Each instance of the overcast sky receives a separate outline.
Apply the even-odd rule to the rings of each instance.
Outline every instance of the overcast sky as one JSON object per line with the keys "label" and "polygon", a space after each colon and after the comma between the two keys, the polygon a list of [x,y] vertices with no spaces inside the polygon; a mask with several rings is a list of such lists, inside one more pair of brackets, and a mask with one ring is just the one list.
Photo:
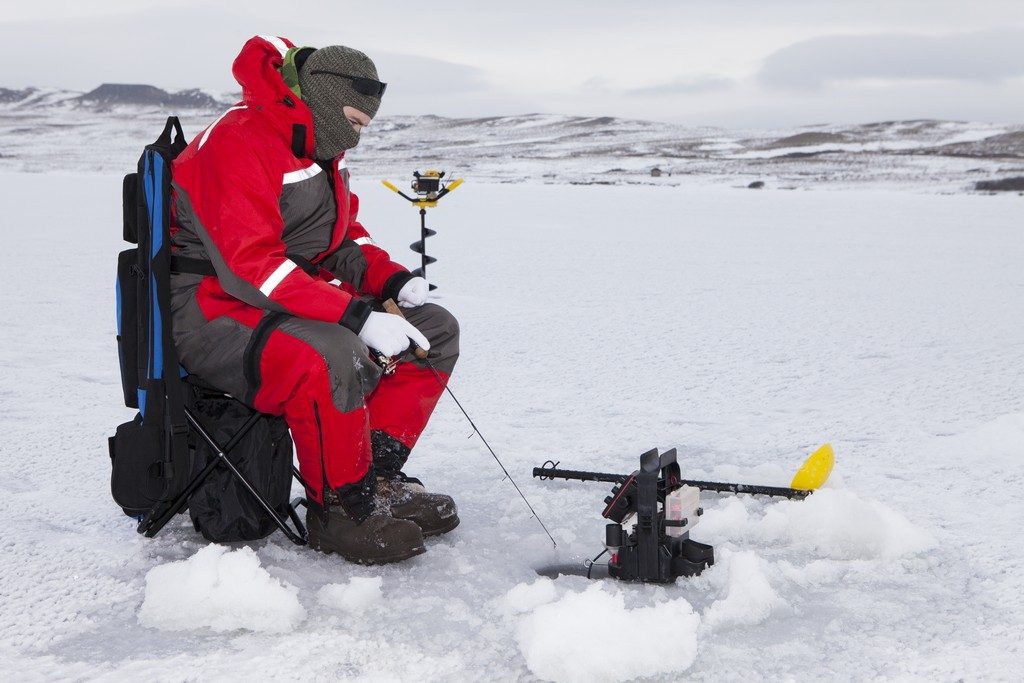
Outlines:
{"label": "overcast sky", "polygon": [[88,90],[104,82],[149,83],[171,89],[190,87],[233,90],[229,64],[246,38],[259,33],[282,35],[304,45],[346,44],[364,51],[376,60],[382,79],[390,83],[380,114],[432,113],[464,116],[536,112],[621,116],[707,125],[755,127],[914,118],[935,118],[1024,123],[1024,0],[864,0],[847,2],[814,0],[653,0],[645,1],[563,0],[500,2],[442,2],[304,1],[193,2],[189,0],[46,0],[16,3],[6,0],[0,10],[0,36],[7,57],[0,62],[0,87],[51,86]]}

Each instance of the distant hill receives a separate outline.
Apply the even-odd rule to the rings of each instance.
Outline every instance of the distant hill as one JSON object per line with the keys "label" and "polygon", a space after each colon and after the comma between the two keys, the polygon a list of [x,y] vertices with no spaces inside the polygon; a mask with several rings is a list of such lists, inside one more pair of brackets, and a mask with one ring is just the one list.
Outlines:
{"label": "distant hill", "polygon": [[124,105],[174,107],[196,109],[211,109],[220,107],[224,102],[199,89],[189,89],[171,93],[151,85],[137,84],[104,83],[95,89],[76,98],[79,102],[107,107]]}
{"label": "distant hill", "polygon": [[0,87],[0,103],[5,104],[17,102],[24,100],[31,96],[37,90],[33,88],[18,89],[18,90]]}
{"label": "distant hill", "polygon": [[236,100],[230,96],[220,95],[195,88],[172,92],[147,84],[105,83],[86,93],[65,90],[29,88],[19,89],[0,88],[0,105],[7,105],[19,108],[34,108],[58,105],[69,105],[100,110],[125,107],[147,108],[152,107],[217,111],[231,104]]}

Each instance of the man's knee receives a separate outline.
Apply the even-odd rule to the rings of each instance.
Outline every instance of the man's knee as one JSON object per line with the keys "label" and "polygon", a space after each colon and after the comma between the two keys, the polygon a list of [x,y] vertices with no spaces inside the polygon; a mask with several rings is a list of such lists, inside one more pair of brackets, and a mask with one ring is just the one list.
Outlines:
{"label": "man's knee", "polygon": [[460,334],[459,323],[453,314],[446,309],[436,304],[428,303],[414,309],[409,316],[410,320],[430,341],[431,347],[428,357],[438,370],[450,374],[459,355],[459,338]]}
{"label": "man's knee", "polygon": [[[348,412],[362,406],[366,397],[376,386],[380,378],[380,370],[370,359],[366,346],[353,332],[339,325],[293,318],[281,324],[277,331],[301,343],[303,350],[296,356],[281,358],[280,362],[288,364],[296,363],[304,367],[298,382],[303,385],[310,385],[318,381],[317,376],[325,373],[333,404],[340,412]],[[318,391],[316,386],[295,386],[295,393],[305,393]]]}

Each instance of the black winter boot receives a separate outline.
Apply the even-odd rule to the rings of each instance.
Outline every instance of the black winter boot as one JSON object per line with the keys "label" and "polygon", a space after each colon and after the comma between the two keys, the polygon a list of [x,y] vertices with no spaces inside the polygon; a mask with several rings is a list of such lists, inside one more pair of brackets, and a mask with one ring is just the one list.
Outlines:
{"label": "black winter boot", "polygon": [[413,521],[419,526],[424,536],[433,536],[445,533],[457,527],[460,522],[454,500],[446,495],[427,492],[420,481],[406,476],[401,470],[409,457],[410,449],[385,431],[376,430],[371,433],[373,460],[378,479],[377,494],[379,499],[386,502],[392,515],[396,518]]}
{"label": "black winter boot", "polygon": [[335,553],[352,562],[363,564],[381,564],[401,561],[425,552],[422,531],[413,521],[391,517],[386,501],[379,500],[376,494],[376,479],[372,466],[364,479],[359,482],[343,486],[335,491],[324,491],[326,520],[315,510],[307,510],[306,518],[309,548],[326,553]]}
{"label": "black winter boot", "polygon": [[455,502],[450,496],[427,492],[418,480],[405,477],[401,472],[392,477],[378,477],[377,494],[378,498],[389,505],[391,514],[394,518],[412,521],[421,529],[423,536],[427,537],[442,534],[452,530],[460,523]]}

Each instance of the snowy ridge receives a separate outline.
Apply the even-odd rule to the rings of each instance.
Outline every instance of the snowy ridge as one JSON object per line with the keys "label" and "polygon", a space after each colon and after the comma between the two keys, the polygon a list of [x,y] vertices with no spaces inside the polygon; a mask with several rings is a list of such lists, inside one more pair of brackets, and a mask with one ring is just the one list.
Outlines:
{"label": "snowy ridge", "polygon": [[[360,147],[349,155],[354,172],[376,177],[403,176],[418,166],[437,166],[477,179],[505,182],[537,181],[563,184],[744,185],[761,180],[770,188],[898,187],[931,192],[959,192],[972,190],[976,181],[1024,176],[1024,126],[926,120],[881,122],[856,125],[814,125],[796,129],[730,130],[617,118],[530,114],[479,118],[449,118],[434,116],[382,116],[364,133]],[[50,169],[118,171],[132,160],[170,112],[180,115],[188,135],[195,135],[231,104],[233,97],[194,90],[169,93],[151,86],[106,84],[88,93],[48,90],[0,90],[0,168],[38,172]]]}

